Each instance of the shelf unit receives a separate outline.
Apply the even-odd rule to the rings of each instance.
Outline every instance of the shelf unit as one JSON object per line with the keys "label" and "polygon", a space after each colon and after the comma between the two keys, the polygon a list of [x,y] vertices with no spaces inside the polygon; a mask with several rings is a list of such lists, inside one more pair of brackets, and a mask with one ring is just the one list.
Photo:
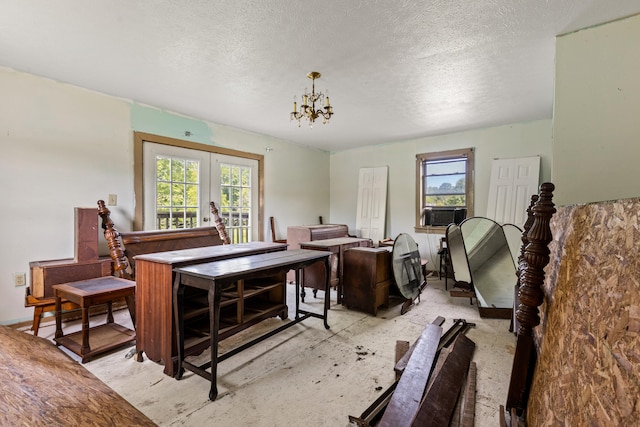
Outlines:
{"label": "shelf unit", "polygon": [[[284,321],[288,316],[288,308],[286,302],[286,273],[280,273],[266,277],[238,281],[224,288],[221,294],[219,340],[225,339],[265,319],[278,316]],[[184,308],[185,356],[195,355],[199,354],[210,345],[210,325],[207,292],[192,288],[186,288],[192,293],[184,297]]]}

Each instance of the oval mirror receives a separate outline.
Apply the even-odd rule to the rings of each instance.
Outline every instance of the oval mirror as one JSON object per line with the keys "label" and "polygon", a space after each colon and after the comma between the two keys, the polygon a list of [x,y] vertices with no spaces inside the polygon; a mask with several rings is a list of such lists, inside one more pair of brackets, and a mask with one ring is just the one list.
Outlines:
{"label": "oval mirror", "polygon": [[395,238],[392,254],[392,264],[395,281],[402,295],[408,300],[412,301],[418,297],[419,293],[421,278],[421,261],[417,244],[411,236],[405,233],[401,233]]}

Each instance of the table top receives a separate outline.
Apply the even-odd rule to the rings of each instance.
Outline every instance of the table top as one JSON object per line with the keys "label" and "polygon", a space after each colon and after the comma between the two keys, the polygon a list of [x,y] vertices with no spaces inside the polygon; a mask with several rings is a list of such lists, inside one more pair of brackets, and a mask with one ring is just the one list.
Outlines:
{"label": "table top", "polygon": [[135,260],[150,261],[163,264],[175,264],[209,258],[222,258],[247,254],[263,251],[285,251],[288,244],[268,242],[256,241],[243,243],[223,245],[217,245],[194,248],[145,254],[134,256]]}
{"label": "table top", "polygon": [[300,243],[300,246],[309,247],[318,247],[323,248],[343,245],[362,242],[371,240],[366,238],[348,237],[340,237],[338,238],[334,238],[317,240],[306,242]]}
{"label": "table top", "polygon": [[55,290],[80,296],[92,296],[98,294],[102,294],[105,292],[111,292],[135,288],[135,282],[130,280],[120,278],[113,276],[104,276],[101,277],[66,283],[64,284],[53,285],[52,288]]}
{"label": "table top", "polygon": [[301,249],[291,250],[244,256],[222,260],[176,268],[173,270],[178,273],[183,273],[202,278],[219,280],[239,278],[248,273],[257,273],[263,271],[268,271],[280,268],[293,267],[298,264],[310,264],[317,261],[328,258],[330,254],[325,252]]}

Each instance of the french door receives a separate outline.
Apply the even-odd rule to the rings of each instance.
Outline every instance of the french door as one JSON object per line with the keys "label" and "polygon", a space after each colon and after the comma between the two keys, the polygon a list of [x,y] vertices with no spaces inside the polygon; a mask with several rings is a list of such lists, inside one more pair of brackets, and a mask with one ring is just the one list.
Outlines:
{"label": "french door", "polygon": [[232,243],[237,243],[258,240],[258,164],[257,160],[144,141],[143,146],[143,219],[143,229],[148,230],[156,230],[182,228],[191,228],[212,225],[210,202],[215,202]]}

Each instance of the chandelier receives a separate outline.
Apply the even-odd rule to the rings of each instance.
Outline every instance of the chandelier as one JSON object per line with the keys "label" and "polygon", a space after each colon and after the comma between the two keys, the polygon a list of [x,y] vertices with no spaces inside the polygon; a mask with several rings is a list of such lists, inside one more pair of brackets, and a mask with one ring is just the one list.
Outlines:
{"label": "chandelier", "polygon": [[[312,89],[311,93],[308,93],[306,87],[302,99],[302,104],[298,113],[296,98],[294,95],[293,111],[290,115],[290,121],[297,120],[299,128],[303,118],[306,118],[309,122],[309,126],[312,127],[315,120],[321,116],[323,119],[323,125],[327,123],[333,114],[333,110],[330,102],[329,97],[320,92],[316,93],[315,90],[315,80],[321,78],[321,73],[314,71],[307,73],[307,77],[312,80]],[[321,105],[324,99],[324,109],[320,108],[316,110],[315,105],[317,101]]]}

